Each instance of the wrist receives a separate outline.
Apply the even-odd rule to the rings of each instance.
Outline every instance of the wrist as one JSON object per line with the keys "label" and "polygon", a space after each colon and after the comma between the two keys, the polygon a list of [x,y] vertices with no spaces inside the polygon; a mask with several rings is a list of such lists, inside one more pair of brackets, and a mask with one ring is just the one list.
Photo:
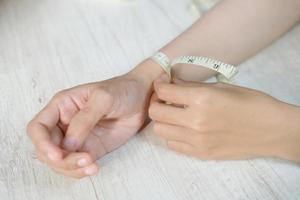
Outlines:
{"label": "wrist", "polygon": [[127,74],[136,80],[137,80],[148,88],[151,88],[152,86],[153,81],[157,78],[162,74],[165,73],[161,66],[153,60],[149,58],[140,63],[133,69]]}

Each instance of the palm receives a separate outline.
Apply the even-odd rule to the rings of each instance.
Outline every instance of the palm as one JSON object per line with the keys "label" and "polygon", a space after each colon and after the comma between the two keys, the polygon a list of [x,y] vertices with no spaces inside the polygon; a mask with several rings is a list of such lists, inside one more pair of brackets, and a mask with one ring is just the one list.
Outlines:
{"label": "palm", "polygon": [[[144,122],[145,117],[146,93],[142,88],[131,83],[125,83],[119,80],[116,81],[120,82],[112,85],[119,84],[123,87],[114,87],[113,90],[118,95],[114,98],[118,105],[115,109],[104,118],[97,123],[86,139],[81,149],[81,151],[89,152],[94,159],[97,159],[117,148],[124,143],[137,132]],[[93,87],[102,86],[102,83],[94,83],[76,87],[69,90],[59,98],[57,104],[60,114],[60,119],[58,124],[57,124],[61,131],[62,136],[66,133],[69,123],[76,113],[84,106],[88,99],[88,94],[92,86]],[[110,82],[115,80],[109,80]]]}

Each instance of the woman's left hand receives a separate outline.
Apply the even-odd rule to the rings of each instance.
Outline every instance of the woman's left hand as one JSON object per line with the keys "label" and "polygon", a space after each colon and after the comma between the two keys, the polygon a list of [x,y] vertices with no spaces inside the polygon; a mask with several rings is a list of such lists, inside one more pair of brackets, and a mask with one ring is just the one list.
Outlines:
{"label": "woman's left hand", "polygon": [[152,98],[149,113],[154,122],[154,132],[159,136],[165,139],[169,148],[178,152],[198,157],[202,159],[241,159],[268,156],[277,157],[300,162],[300,151],[299,147],[300,137],[300,108],[279,101],[261,92],[241,87],[219,83],[198,83],[175,80],[173,84],[168,83],[167,76],[164,75],[154,82],[155,93]]}

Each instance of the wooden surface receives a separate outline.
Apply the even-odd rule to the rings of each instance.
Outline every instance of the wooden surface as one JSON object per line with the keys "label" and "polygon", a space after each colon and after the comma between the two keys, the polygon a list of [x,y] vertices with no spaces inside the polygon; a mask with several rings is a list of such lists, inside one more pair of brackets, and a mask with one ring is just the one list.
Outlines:
{"label": "wooden surface", "polygon": [[[162,142],[151,133],[151,125],[135,137],[128,143],[99,161],[102,167],[100,173],[96,176],[78,180],[63,177],[52,172],[45,166],[33,159],[31,155],[32,147],[25,133],[25,125],[32,117],[51,97],[56,91],[82,83],[105,79],[126,72],[157,49],[180,33],[196,19],[195,13],[191,12],[189,0],[130,0],[126,1],[100,0],[0,0],[0,142],[1,146],[0,157],[0,200],[38,200],[42,199],[77,200],[87,199],[124,200],[158,199],[171,200],[228,199],[232,200],[239,199],[300,199],[300,166],[291,163],[267,159],[239,161],[203,161],[175,154],[165,148]],[[242,70],[237,79],[238,84],[247,86],[265,91],[280,99],[300,105],[300,27],[298,26],[274,45],[241,66]]]}

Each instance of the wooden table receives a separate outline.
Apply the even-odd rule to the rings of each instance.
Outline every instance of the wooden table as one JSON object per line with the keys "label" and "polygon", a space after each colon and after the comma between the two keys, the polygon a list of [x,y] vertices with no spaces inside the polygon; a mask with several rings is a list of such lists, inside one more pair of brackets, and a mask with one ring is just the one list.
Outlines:
{"label": "wooden table", "polygon": [[[167,42],[179,34],[198,17],[190,10],[191,0],[129,0],[125,1],[101,0],[0,0],[0,142],[1,146],[0,157],[0,200],[39,200],[43,199],[76,200],[88,199],[123,200],[152,200],[161,199],[168,200],[231,199],[300,199],[300,166],[282,161],[266,159],[238,161],[203,161],[179,155],[168,150],[163,146],[161,141],[152,134],[150,125],[125,145],[99,161],[102,167],[99,175],[79,180],[75,180],[55,174],[42,164],[31,158],[32,146],[25,133],[26,124],[47,102],[56,91],[82,83],[106,79],[126,72]],[[300,27],[298,26],[277,43],[241,66],[242,70],[237,79],[238,84],[262,90],[291,103],[300,104],[300,47]],[[282,74],[282,68],[291,70]]]}

